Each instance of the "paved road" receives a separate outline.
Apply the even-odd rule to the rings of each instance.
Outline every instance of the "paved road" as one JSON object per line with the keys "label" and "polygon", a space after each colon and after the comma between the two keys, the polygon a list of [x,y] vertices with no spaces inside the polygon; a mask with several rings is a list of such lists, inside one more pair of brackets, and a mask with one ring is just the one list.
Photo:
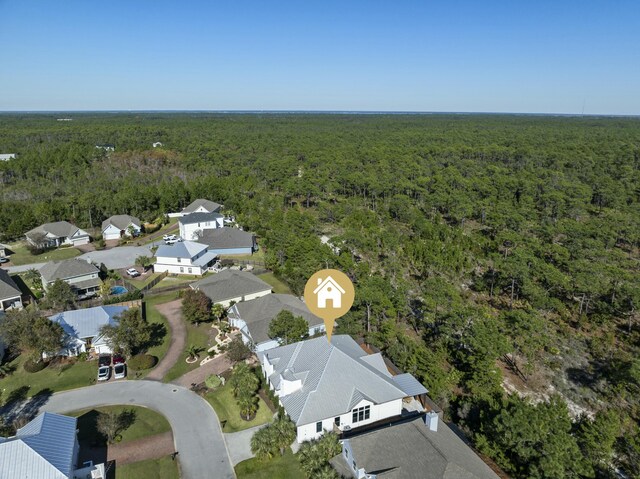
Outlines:
{"label": "paved road", "polygon": [[155,307],[157,311],[167,319],[170,329],[170,341],[168,350],[160,362],[146,377],[147,380],[152,380],[161,381],[178,360],[185,349],[187,333],[185,324],[182,318],[181,310],[182,306],[182,300],[176,300],[166,303],[159,304]]}
{"label": "paved road", "polygon": [[217,416],[213,410],[205,400],[189,390],[176,385],[165,384],[153,381],[137,380],[101,384],[55,394],[41,407],[41,411],[46,411],[60,413],[106,405],[130,404],[148,407],[157,411],[166,417],[172,428],[174,440],[184,479],[217,479],[236,478],[231,462]]}

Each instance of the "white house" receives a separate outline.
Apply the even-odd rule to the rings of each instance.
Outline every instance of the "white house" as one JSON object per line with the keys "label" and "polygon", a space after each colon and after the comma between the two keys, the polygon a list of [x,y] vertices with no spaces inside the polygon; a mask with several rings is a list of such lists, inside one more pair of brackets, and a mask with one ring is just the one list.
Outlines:
{"label": "white house", "polygon": [[21,298],[22,294],[19,288],[10,276],[6,270],[0,268],[0,311],[4,311],[12,309],[21,309],[23,306]]}
{"label": "white house", "polygon": [[126,306],[101,306],[90,308],[63,312],[49,317],[50,320],[60,324],[67,335],[67,341],[59,355],[66,356],[75,356],[81,353],[91,350],[98,354],[108,354],[112,353],[111,347],[107,343],[100,333],[100,329],[106,325],[110,325],[114,326],[118,324],[118,317],[125,311],[130,308]]}
{"label": "white house", "polygon": [[95,266],[87,261],[76,259],[71,259],[62,261],[47,263],[39,269],[44,290],[47,291],[50,285],[59,279],[68,283],[80,298],[84,298],[94,296],[99,290],[101,282],[99,275],[99,269]]}
{"label": "white house", "polygon": [[138,236],[141,231],[141,223],[139,218],[128,215],[114,215],[102,222],[102,229],[101,229],[104,240],[116,240],[126,236]]}
{"label": "white house", "polygon": [[106,472],[103,464],[94,465],[90,462],[82,465],[78,464],[79,452],[79,444],[77,438],[77,418],[47,412],[43,412],[17,431],[15,436],[9,437],[0,437],[0,478],[73,479],[106,479]]}
{"label": "white house", "polygon": [[272,293],[271,286],[251,273],[243,271],[233,270],[225,270],[221,272],[205,278],[190,285],[192,289],[202,291],[215,304],[220,304],[225,307],[229,307],[233,302],[249,301]]}
{"label": "white house", "polygon": [[89,234],[85,231],[66,221],[58,221],[60,222],[46,223],[35,228],[29,231],[25,234],[27,240],[35,246],[58,247],[62,245],[68,245],[75,246],[89,243],[90,239]]}
{"label": "white house", "polygon": [[173,274],[178,274],[201,275],[212,265],[217,257],[215,253],[209,252],[206,245],[190,241],[184,241],[169,245],[161,245],[156,252],[156,262],[153,266],[155,272],[167,272]]}
{"label": "white house", "polygon": [[0,154],[0,161],[7,161],[11,159],[15,159],[16,158],[16,154],[15,153],[11,153],[9,154]]}
{"label": "white house", "polygon": [[[264,351],[258,353],[264,375],[288,415],[297,426],[297,442],[314,439],[331,430],[349,431],[382,420],[401,417],[403,409],[403,398],[413,396],[413,391],[405,391],[388,370],[380,353],[369,355],[348,335],[334,335],[330,344],[324,336]],[[414,385],[419,383],[411,376]]]}
{"label": "white house", "polygon": [[331,300],[333,308],[341,308],[341,303],[342,295],[345,294],[345,290],[330,276],[324,279],[318,278],[318,285],[313,292],[316,296],[319,308],[326,308],[327,301]]}
{"label": "white house", "polygon": [[325,332],[324,321],[310,312],[305,303],[293,295],[283,294],[268,294],[259,298],[236,303],[229,308],[228,317],[230,325],[237,328],[241,331],[244,342],[258,352],[279,346],[278,338],[270,339],[268,332],[271,321],[283,310],[290,311],[295,317],[303,317],[309,325],[308,335],[312,336]]}
{"label": "white house", "polygon": [[205,231],[218,228],[222,228],[224,219],[223,215],[215,212],[207,213],[196,212],[183,216],[179,220],[179,224],[180,236],[185,240],[199,240]]}

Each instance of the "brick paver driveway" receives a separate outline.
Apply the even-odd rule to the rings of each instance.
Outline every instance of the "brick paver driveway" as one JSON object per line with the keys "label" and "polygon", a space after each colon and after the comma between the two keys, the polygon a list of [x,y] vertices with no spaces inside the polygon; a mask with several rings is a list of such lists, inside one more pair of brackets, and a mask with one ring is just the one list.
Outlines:
{"label": "brick paver driveway", "polygon": [[219,374],[230,368],[232,364],[230,360],[223,354],[210,361],[204,365],[193,370],[176,379],[173,383],[189,388],[193,383],[197,384],[203,382],[206,378],[212,374]]}
{"label": "brick paver driveway", "polygon": [[182,300],[176,300],[169,302],[160,304],[156,306],[157,311],[167,319],[170,329],[170,344],[167,352],[160,362],[146,377],[146,379],[160,381],[178,360],[185,348],[187,332],[186,327],[182,319],[181,309],[182,305]]}

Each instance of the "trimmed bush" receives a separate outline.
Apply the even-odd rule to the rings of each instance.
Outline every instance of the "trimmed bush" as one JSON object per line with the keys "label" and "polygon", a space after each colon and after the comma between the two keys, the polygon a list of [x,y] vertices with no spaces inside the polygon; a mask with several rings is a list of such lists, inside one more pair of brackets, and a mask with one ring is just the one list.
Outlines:
{"label": "trimmed bush", "polygon": [[139,354],[132,357],[128,360],[128,364],[131,369],[139,371],[149,369],[153,367],[157,364],[158,358],[154,356],[146,354]]}
{"label": "trimmed bush", "polygon": [[29,373],[33,373],[38,372],[42,370],[46,367],[48,363],[47,363],[43,360],[37,362],[33,359],[27,359],[24,364],[24,370]]}
{"label": "trimmed bush", "polygon": [[210,375],[205,381],[205,385],[210,389],[214,389],[220,386],[222,383],[221,379],[216,375]]}

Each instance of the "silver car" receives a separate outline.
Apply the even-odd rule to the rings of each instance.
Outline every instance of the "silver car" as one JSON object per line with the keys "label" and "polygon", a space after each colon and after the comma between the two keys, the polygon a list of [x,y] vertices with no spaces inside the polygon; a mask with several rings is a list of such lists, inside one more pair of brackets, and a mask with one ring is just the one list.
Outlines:
{"label": "silver car", "polygon": [[124,379],[126,376],[126,364],[122,363],[121,363],[114,365],[114,379]]}
{"label": "silver car", "polygon": [[105,381],[109,379],[111,374],[111,367],[109,366],[100,366],[98,370],[98,375],[97,380],[100,381]]}

